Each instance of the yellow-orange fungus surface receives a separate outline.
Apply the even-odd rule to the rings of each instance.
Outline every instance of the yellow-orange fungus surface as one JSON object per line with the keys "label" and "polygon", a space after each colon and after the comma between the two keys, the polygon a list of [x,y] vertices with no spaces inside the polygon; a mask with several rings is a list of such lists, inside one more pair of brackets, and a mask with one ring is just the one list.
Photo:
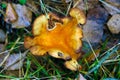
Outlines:
{"label": "yellow-orange fungus surface", "polygon": [[[77,9],[77,13],[71,14],[70,13],[70,17],[61,18],[56,16],[55,14],[51,13],[50,13],[47,15],[42,15],[37,18],[34,22],[32,31],[34,36],[33,38],[29,37],[26,37],[24,41],[24,44],[25,48],[30,49],[30,50],[32,54],[41,56],[47,54],[47,53],[52,56],[56,58],[60,58],[65,60],[65,65],[68,69],[73,70],[75,71],[80,69],[82,67],[78,64],[77,59],[80,57],[81,53],[79,51],[82,46],[81,37],[82,39],[82,31],[80,27],[77,25],[80,23],[82,24],[85,23],[85,19],[83,19],[81,18],[85,18],[85,17],[82,11],[78,10],[80,9],[73,8],[70,12],[75,10],[76,11]],[[82,13],[82,17],[80,17],[80,14]],[[79,16],[74,17],[76,16],[74,15],[79,15]],[[82,21],[83,22],[80,22],[80,18]]]}

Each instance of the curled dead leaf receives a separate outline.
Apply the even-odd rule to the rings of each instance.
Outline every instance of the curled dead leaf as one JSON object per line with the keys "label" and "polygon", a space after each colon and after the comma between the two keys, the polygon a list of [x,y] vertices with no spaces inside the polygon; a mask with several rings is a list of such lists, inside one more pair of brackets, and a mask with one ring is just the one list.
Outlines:
{"label": "curled dead leaf", "polygon": [[18,16],[12,4],[10,3],[8,3],[7,6],[5,17],[5,21],[8,22],[12,22],[12,23],[16,21],[17,21],[18,17]]}
{"label": "curled dead leaf", "polygon": [[7,22],[8,22],[12,24],[12,28],[22,28],[27,27],[31,24],[32,18],[32,12],[24,5],[16,4],[12,3],[8,3],[6,11],[4,20]]}

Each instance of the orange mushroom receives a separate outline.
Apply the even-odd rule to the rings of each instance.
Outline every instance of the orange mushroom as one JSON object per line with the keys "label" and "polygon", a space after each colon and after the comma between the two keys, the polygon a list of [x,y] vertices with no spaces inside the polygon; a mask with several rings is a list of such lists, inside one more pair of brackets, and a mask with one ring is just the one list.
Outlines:
{"label": "orange mushroom", "polygon": [[81,66],[78,64],[77,60],[80,56],[81,54],[79,50],[82,46],[81,38],[83,37],[81,28],[79,28],[78,24],[84,24],[86,19],[84,13],[80,10],[76,8],[74,8],[70,10],[70,17],[61,18],[52,13],[50,13],[47,15],[42,15],[37,18],[34,22],[32,31],[34,36],[33,38],[29,37],[26,37],[24,41],[24,44],[25,48],[30,49],[30,50],[32,54],[42,56],[48,53],[50,55],[56,58],[60,58],[65,60],[65,66],[69,69],[74,71],[79,70],[80,70]]}

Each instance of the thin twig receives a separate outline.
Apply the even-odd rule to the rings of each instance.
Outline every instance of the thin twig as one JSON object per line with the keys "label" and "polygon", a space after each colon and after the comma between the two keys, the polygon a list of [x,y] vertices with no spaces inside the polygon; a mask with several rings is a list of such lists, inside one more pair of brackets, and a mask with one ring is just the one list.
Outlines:
{"label": "thin twig", "polygon": [[66,16],[67,16],[72,5],[72,0],[71,1],[67,9]]}
{"label": "thin twig", "polygon": [[105,62],[102,63],[105,64],[113,62],[119,62],[120,60],[120,59],[114,59],[110,60],[106,60]]}
{"label": "thin twig", "polygon": [[87,37],[85,35],[85,38],[87,41],[94,55],[97,62],[99,62],[99,61],[95,52],[93,49],[91,44]]}
{"label": "thin twig", "polygon": [[41,11],[42,9],[45,14],[48,19],[47,13],[47,10],[45,6],[42,1],[43,0],[39,0],[41,5]]}
{"label": "thin twig", "polygon": [[73,8],[74,8],[83,0],[79,0],[74,4]]}
{"label": "thin twig", "polygon": [[51,9],[57,12],[63,14],[61,15],[65,15],[63,12],[59,11],[56,9],[50,6],[46,5],[45,4],[46,7]]}

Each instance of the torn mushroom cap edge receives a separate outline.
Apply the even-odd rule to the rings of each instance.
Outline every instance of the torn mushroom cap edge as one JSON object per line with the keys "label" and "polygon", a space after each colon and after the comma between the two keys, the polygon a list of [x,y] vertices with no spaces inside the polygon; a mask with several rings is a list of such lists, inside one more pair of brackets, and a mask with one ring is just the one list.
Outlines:
{"label": "torn mushroom cap edge", "polygon": [[53,13],[49,13],[46,15],[41,15],[37,18],[35,20],[33,24],[32,31],[33,35],[35,36],[40,34],[42,30],[42,29],[47,30],[49,31],[54,29],[56,26],[55,26],[51,29],[48,28],[49,25],[48,22],[50,18],[60,21],[62,21],[62,19],[57,16],[57,15]]}
{"label": "torn mushroom cap edge", "polygon": [[78,24],[85,24],[86,20],[86,17],[83,11],[78,8],[72,8],[69,13],[71,17],[73,17],[77,19]]}
{"label": "torn mushroom cap edge", "polygon": [[[44,26],[47,28],[45,29],[49,29],[46,27],[50,25],[48,25],[48,20],[50,17],[50,16],[54,19],[63,21],[63,23],[67,23],[68,21],[68,19],[66,19],[70,17],[61,18],[60,18],[56,15],[52,13],[50,13],[46,15],[42,15],[40,16],[34,21],[33,26],[32,32],[34,36],[37,35],[39,35],[41,31],[42,28],[40,28]],[[77,19],[79,25],[80,22],[80,24],[84,24],[86,22],[86,18],[82,10],[81,10],[77,8],[73,8],[69,11],[71,12],[69,13],[71,17],[73,17]],[[54,28],[55,28],[55,27],[54,26]]]}
{"label": "torn mushroom cap edge", "polygon": [[67,61],[63,64],[69,69],[73,71],[81,70],[82,69],[81,65],[78,64],[77,60],[73,59],[69,61]]}
{"label": "torn mushroom cap edge", "polygon": [[48,25],[48,21],[46,16],[44,15],[42,15],[37,18],[35,20],[33,24],[32,31],[33,35],[35,36],[40,34],[43,28],[44,28]]}

